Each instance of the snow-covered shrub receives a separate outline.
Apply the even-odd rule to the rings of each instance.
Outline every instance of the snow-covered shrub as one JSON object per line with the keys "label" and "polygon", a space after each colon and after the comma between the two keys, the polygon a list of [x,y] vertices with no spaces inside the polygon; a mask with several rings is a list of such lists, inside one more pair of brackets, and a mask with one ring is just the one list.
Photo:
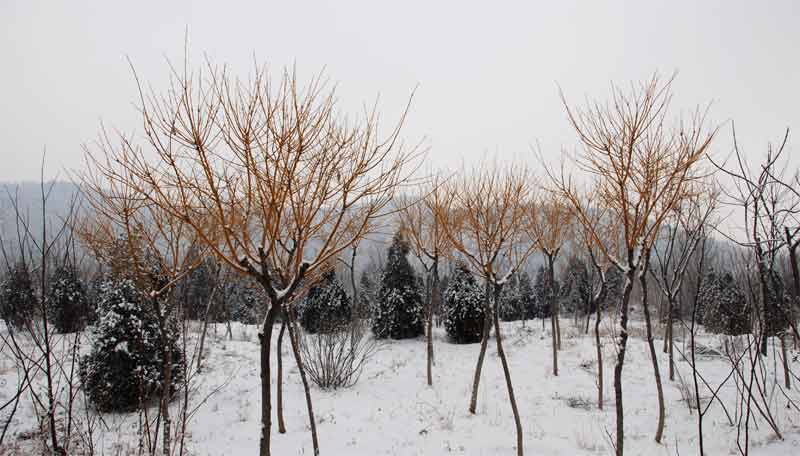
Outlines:
{"label": "snow-covered shrub", "polygon": [[334,270],[325,272],[318,283],[312,286],[298,308],[299,323],[307,332],[312,333],[334,331],[338,328],[346,326],[351,320],[351,299],[344,290],[336,276]]}
{"label": "snow-covered shrub", "polygon": [[359,318],[368,318],[372,313],[375,301],[375,281],[374,281],[371,273],[366,270],[362,272],[358,289],[358,305],[355,306],[356,314],[354,317]]}
{"label": "snow-covered shrub", "polygon": [[472,343],[481,341],[485,314],[483,308],[484,293],[480,285],[464,263],[457,265],[444,292],[444,323],[447,334],[451,341],[458,343]]}
{"label": "snow-covered shrub", "polygon": [[30,322],[34,315],[38,304],[38,300],[35,295],[29,270],[24,262],[19,262],[11,268],[8,275],[0,288],[0,315],[5,320],[8,325],[18,328],[23,328]]}
{"label": "snow-covered shrub", "polygon": [[786,294],[784,283],[780,274],[773,270],[769,270],[766,275],[765,285],[766,289],[763,313],[762,317],[764,321],[766,334],[768,336],[776,336],[781,334],[790,327],[790,321],[795,318],[792,306]]}
{"label": "snow-covered shrub", "polygon": [[540,266],[536,274],[533,286],[533,292],[536,304],[535,318],[549,318],[552,313],[550,298],[552,296],[554,300],[558,297],[560,288],[557,279],[550,285],[549,275],[547,270],[544,266]]}
{"label": "snow-covered shrub", "polygon": [[178,328],[174,321],[167,329],[167,340],[160,341],[157,318],[153,310],[145,303],[145,299],[130,279],[107,280],[101,285],[100,300],[97,304],[97,320],[92,328],[92,345],[90,353],[81,360],[80,373],[88,397],[97,409],[103,411],[129,411],[159,392],[163,386],[162,357],[166,350],[162,350],[162,346],[171,350],[172,368],[172,385],[178,384],[183,375],[181,360],[182,355],[178,343]]}
{"label": "snow-covered shrub", "polygon": [[[613,309],[621,302],[625,279],[625,278],[621,270],[615,266],[611,265],[606,270],[604,274],[606,282],[606,293],[605,298],[601,304],[601,309]],[[592,309],[594,313],[598,309]]]}
{"label": "snow-covered shrub", "polygon": [[51,279],[46,301],[46,306],[49,320],[58,332],[67,333],[82,331],[87,323],[89,311],[86,289],[77,276],[74,266],[65,265],[57,268]]}
{"label": "snow-covered shrub", "polygon": [[519,287],[519,281],[516,274],[513,274],[503,286],[501,290],[499,298],[498,317],[504,321],[514,321],[524,319],[524,302]]}
{"label": "snow-covered shrub", "polygon": [[394,237],[393,242],[388,250],[387,261],[381,279],[381,285],[373,309],[372,330],[376,338],[385,338],[400,339],[416,337],[423,334],[423,311],[422,298],[417,279],[407,257],[410,248],[399,232]]}
{"label": "snow-covered shrub", "polygon": [[734,336],[749,333],[751,329],[751,312],[748,306],[744,295],[738,286],[731,274],[717,275],[712,272],[708,274],[703,281],[699,292],[698,301],[704,310],[704,320],[706,328],[710,331]]}
{"label": "snow-covered shrub", "polygon": [[230,320],[239,322],[245,324],[257,324],[263,316],[263,309],[266,298],[263,294],[263,290],[258,285],[248,278],[236,276],[236,280],[228,281],[225,285],[226,289],[225,294],[227,298],[225,303]]}
{"label": "snow-covered shrub", "polygon": [[564,274],[562,285],[560,292],[560,307],[562,311],[572,314],[576,313],[581,314],[586,314],[586,308],[591,296],[591,285],[589,281],[589,276],[588,269],[585,263],[575,256],[569,258]]}

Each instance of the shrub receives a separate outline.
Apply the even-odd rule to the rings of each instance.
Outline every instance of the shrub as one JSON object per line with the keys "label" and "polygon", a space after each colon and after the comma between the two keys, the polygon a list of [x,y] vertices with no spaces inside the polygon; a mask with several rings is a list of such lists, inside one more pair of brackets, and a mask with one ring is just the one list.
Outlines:
{"label": "shrub", "polygon": [[35,314],[38,304],[38,300],[35,295],[31,278],[27,265],[23,262],[19,262],[10,270],[8,275],[0,288],[0,314],[7,324],[16,328],[24,328],[31,320]]}
{"label": "shrub", "polygon": [[331,331],[347,325],[351,319],[351,302],[349,297],[342,287],[333,270],[324,273],[319,282],[310,288],[307,295],[298,308],[299,320],[300,324],[307,332],[312,333]]}
{"label": "shrub", "polygon": [[444,294],[444,322],[446,331],[451,341],[461,344],[479,342],[482,337],[485,313],[483,307],[484,294],[477,281],[466,265],[462,263],[457,265]]}
{"label": "shrub", "polygon": [[58,332],[67,333],[82,331],[86,326],[89,315],[88,300],[86,290],[83,284],[78,278],[74,267],[68,266],[60,266],[53,274],[47,296],[47,310],[49,320]]}
{"label": "shrub", "polygon": [[699,300],[703,303],[705,327],[710,331],[735,336],[751,332],[751,313],[744,296],[731,274],[717,275],[710,273],[701,285]]}
{"label": "shrub", "polygon": [[159,331],[156,317],[150,309],[146,308],[141,294],[130,279],[106,280],[101,286],[99,302],[97,306],[97,320],[92,329],[92,347],[90,353],[80,361],[80,374],[89,398],[99,411],[130,411],[163,389],[162,357],[166,350],[162,349],[162,345],[172,351],[172,385],[179,383],[183,375],[177,325],[174,321],[169,325],[167,340],[162,343],[159,339]]}
{"label": "shrub", "polygon": [[416,337],[423,334],[423,312],[422,299],[418,282],[407,258],[409,247],[401,234],[397,232],[388,251],[386,265],[381,278],[381,285],[373,309],[372,330],[376,338],[385,338],[400,339]]}
{"label": "shrub", "polygon": [[310,379],[319,387],[323,389],[334,389],[350,387],[358,381],[365,365],[378,348],[376,341],[365,334],[366,330],[361,319],[356,319],[350,323],[344,323],[338,326],[328,327],[326,331],[315,334],[303,333],[300,338],[300,348],[305,369]]}

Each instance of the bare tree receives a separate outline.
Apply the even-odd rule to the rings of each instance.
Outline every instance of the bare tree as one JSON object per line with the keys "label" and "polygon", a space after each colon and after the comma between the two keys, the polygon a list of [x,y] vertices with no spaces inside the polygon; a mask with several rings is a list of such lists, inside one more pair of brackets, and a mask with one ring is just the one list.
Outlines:
{"label": "bare tree", "polygon": [[558,352],[561,348],[561,337],[559,317],[560,309],[558,297],[555,293],[555,274],[554,265],[559,253],[573,232],[572,221],[572,214],[568,204],[558,192],[546,195],[549,199],[541,201],[535,205],[535,213],[531,215],[531,237],[537,239],[539,248],[545,256],[547,269],[546,271],[549,284],[547,288],[547,302],[550,308],[551,318],[553,369],[554,376],[558,376]]}
{"label": "bare tree", "polygon": [[[529,206],[532,202],[532,178],[524,168],[500,169],[495,166],[474,171],[461,179],[447,184],[446,206],[438,208],[436,214],[446,236],[453,247],[484,278],[486,290],[483,308],[485,317],[481,345],[475,372],[469,410],[473,415],[476,411],[477,395],[483,363],[490,333],[490,325],[493,320],[498,353],[503,367],[508,394],[515,420],[517,436],[517,454],[521,456],[523,452],[522,426],[512,384],[511,374],[503,347],[498,315],[499,296],[503,286],[512,274],[520,268],[536,247],[536,242],[527,242]],[[490,295],[495,299],[493,309],[490,303]]]}
{"label": "bare tree", "polygon": [[[421,153],[420,147],[407,147],[398,139],[408,109],[386,135],[380,136],[377,107],[367,111],[362,119],[347,120],[338,113],[336,93],[320,74],[301,87],[293,72],[286,71],[274,82],[264,68],[257,67],[247,82],[229,76],[226,68],[207,63],[204,68],[191,72],[187,66],[172,73],[170,89],[163,95],[146,91],[139,82],[140,108],[146,139],[144,148],[137,147],[131,137],[119,136],[118,146],[102,141],[99,148],[110,160],[99,160],[97,154],[87,154],[89,167],[111,176],[136,175],[135,193],[186,224],[196,236],[225,265],[258,281],[268,295],[269,305],[259,330],[261,375],[261,419],[260,456],[270,455],[271,415],[271,345],[273,324],[307,274],[329,262],[366,235],[374,221],[394,211],[389,204],[398,188],[409,182]],[[319,451],[310,393],[306,393],[314,454]],[[297,350],[293,350],[302,376],[302,364]]]}
{"label": "bare tree", "polygon": [[691,260],[704,234],[706,224],[716,208],[719,190],[711,185],[702,185],[694,195],[677,205],[667,219],[660,238],[664,247],[654,249],[655,264],[651,265],[650,272],[662,294],[667,300],[667,315],[665,337],[665,345],[669,360],[669,380],[674,381],[674,322],[676,317],[678,301]]}
{"label": "bare tree", "polygon": [[425,270],[426,276],[426,325],[427,359],[426,372],[428,385],[432,387],[432,366],[434,362],[433,331],[433,312],[440,307],[441,296],[439,267],[441,259],[449,255],[450,243],[441,224],[441,219],[435,215],[450,203],[446,199],[453,194],[446,193],[440,177],[436,177],[431,181],[430,186],[425,188],[410,201],[406,201],[401,205],[405,208],[400,213],[403,235],[408,239],[412,251]]}
{"label": "bare tree", "polygon": [[[562,92],[562,99],[571,123],[584,147],[571,158],[580,170],[586,172],[594,190],[594,204],[604,206],[621,225],[622,239],[621,256],[598,245],[610,262],[622,270],[625,278],[619,309],[619,323],[614,381],[616,408],[615,454],[622,456],[624,447],[624,425],[622,379],[628,336],[629,303],[635,279],[645,280],[647,259],[665,218],[675,206],[689,196],[692,188],[689,184],[701,177],[699,165],[716,131],[705,129],[705,112],[697,109],[687,123],[681,122],[671,129],[667,124],[670,104],[672,77],[663,83],[657,75],[626,90],[612,85],[612,97],[609,103],[588,102],[586,108],[570,107]],[[582,199],[574,181],[563,171],[558,176],[551,172],[555,186],[571,204],[579,222],[588,229],[591,237],[600,241],[601,236],[591,224],[590,212],[594,209]],[[663,429],[661,412],[655,438],[660,441]],[[656,382],[660,386],[657,365],[654,361]],[[648,342],[652,344],[651,331],[648,325]],[[663,397],[659,397],[659,407],[663,408]]]}

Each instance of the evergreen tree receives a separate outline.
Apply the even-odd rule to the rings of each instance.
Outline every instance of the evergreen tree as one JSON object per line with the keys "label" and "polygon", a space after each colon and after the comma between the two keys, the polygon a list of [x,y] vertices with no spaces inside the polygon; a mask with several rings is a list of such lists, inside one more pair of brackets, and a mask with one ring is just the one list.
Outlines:
{"label": "evergreen tree", "polygon": [[710,331],[734,336],[749,333],[751,328],[750,310],[746,302],[745,297],[731,274],[717,275],[710,273],[704,281],[699,292],[699,299],[703,303],[705,327]]}
{"label": "evergreen tree", "polygon": [[234,280],[228,281],[225,286],[227,287],[226,291],[228,311],[231,320],[246,324],[257,324],[263,315],[262,308],[265,299],[262,294],[263,289],[257,286],[250,278],[236,275]]}
{"label": "evergreen tree", "polygon": [[552,311],[550,303],[548,299],[550,295],[557,297],[559,294],[559,285],[557,280],[551,285],[546,268],[542,264],[537,271],[533,288],[533,293],[536,304],[535,318],[550,318]]}
{"label": "evergreen tree", "polygon": [[786,296],[784,284],[782,277],[776,270],[769,270],[767,273],[766,284],[766,302],[763,303],[764,307],[763,317],[767,336],[776,336],[782,334],[790,325],[790,321],[793,317],[792,307]]}
{"label": "evergreen tree", "polygon": [[589,282],[589,275],[587,265],[577,257],[573,256],[568,261],[562,288],[561,289],[561,309],[571,314],[574,313],[585,314],[586,310],[586,305],[589,301],[591,296],[591,285]]}
{"label": "evergreen tree", "polygon": [[178,343],[179,334],[176,321],[168,326],[167,341],[160,340],[157,320],[153,312],[144,303],[144,297],[131,279],[111,280],[102,283],[100,293],[100,300],[97,305],[97,320],[92,329],[92,351],[80,361],[80,373],[90,400],[99,411],[130,411],[160,392],[163,386],[162,355],[166,350],[162,350],[162,345],[172,351],[172,385],[179,384],[183,375],[181,353]]}
{"label": "evergreen tree", "polygon": [[74,266],[64,265],[57,268],[52,277],[47,295],[46,306],[49,320],[58,332],[67,333],[82,331],[86,326],[89,316],[89,310],[87,294],[84,285],[78,278]]}
{"label": "evergreen tree", "polygon": [[[217,263],[211,258],[207,258],[199,262],[199,263],[180,283],[176,292],[184,301],[184,308],[185,318],[200,320],[204,320],[206,309],[208,304],[208,300],[212,298],[212,293],[218,281],[217,271],[218,267]],[[192,257],[196,257],[197,253],[193,251],[189,254]]]}
{"label": "evergreen tree", "polygon": [[518,292],[521,302],[522,319],[531,319],[536,318],[536,301],[532,282],[529,274],[525,271],[519,274],[518,283]]}
{"label": "evergreen tree", "polygon": [[373,310],[372,331],[377,338],[385,338],[400,339],[416,337],[423,334],[424,324],[422,297],[416,276],[407,258],[409,247],[399,231],[394,237],[392,244],[388,250],[386,265],[381,278],[381,284]]}
{"label": "evergreen tree", "polygon": [[351,321],[351,301],[332,269],[325,272],[318,283],[311,287],[298,309],[299,319],[300,324],[307,332],[312,333],[334,331],[343,327]]}
{"label": "evergreen tree", "polygon": [[34,292],[31,276],[26,264],[20,261],[11,268],[8,275],[0,288],[0,314],[7,324],[19,329],[24,328],[32,319],[35,314],[38,304],[38,300]]}
{"label": "evergreen tree", "polygon": [[371,274],[366,271],[362,272],[359,284],[359,291],[358,296],[359,304],[358,309],[364,315],[356,315],[356,317],[361,318],[372,314],[375,301],[375,284]]}
{"label": "evergreen tree", "polygon": [[503,286],[501,290],[499,298],[498,317],[504,321],[513,321],[520,320],[524,318],[523,300],[519,288],[520,283],[516,274],[512,274]]}
{"label": "evergreen tree", "polygon": [[[612,265],[605,270],[606,288],[606,294],[605,298],[601,304],[601,309],[605,310],[615,308],[622,298],[625,278],[621,270]],[[597,308],[592,311],[596,312]]]}
{"label": "evergreen tree", "polygon": [[451,341],[459,344],[481,342],[485,314],[483,308],[484,294],[479,284],[466,265],[460,263],[456,267],[448,285],[444,292],[444,323],[447,334]]}

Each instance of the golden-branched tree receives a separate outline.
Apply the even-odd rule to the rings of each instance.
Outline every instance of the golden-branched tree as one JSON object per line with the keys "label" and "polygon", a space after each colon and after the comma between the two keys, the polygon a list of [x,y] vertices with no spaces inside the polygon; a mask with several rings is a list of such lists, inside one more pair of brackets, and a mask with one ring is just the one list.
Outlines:
{"label": "golden-branched tree", "polygon": [[[269,301],[264,319],[260,324],[261,408],[260,456],[270,455],[271,417],[271,344],[274,322],[308,275],[327,264],[367,234],[374,221],[397,209],[389,204],[398,188],[409,182],[422,155],[419,146],[406,146],[399,137],[408,106],[394,127],[381,131],[376,105],[355,119],[344,117],[338,108],[335,90],[320,74],[301,86],[293,71],[284,71],[274,79],[265,68],[257,67],[246,81],[231,77],[226,68],[207,63],[200,71],[174,70],[166,93],[145,90],[139,82],[140,108],[146,142],[141,148],[131,138],[122,138],[120,147],[103,147],[109,161],[90,160],[89,167],[111,176],[128,174],[135,176],[133,192],[188,226],[211,253],[234,270],[253,277],[264,289]],[[306,388],[306,399],[315,455],[319,450],[311,400]]]}
{"label": "golden-branched tree", "polygon": [[[569,106],[562,92],[562,100],[571,123],[583,146],[571,159],[582,172],[593,189],[593,201],[583,199],[574,180],[563,172],[553,178],[554,185],[570,203],[577,218],[610,261],[622,270],[625,280],[619,307],[619,327],[617,331],[617,356],[614,372],[616,426],[615,453],[622,456],[624,447],[624,431],[622,377],[628,337],[628,308],[635,279],[646,280],[650,252],[664,221],[675,207],[691,196],[695,186],[689,184],[704,177],[702,161],[717,129],[706,128],[705,110],[697,109],[687,119],[671,123],[670,112],[672,77],[664,82],[656,75],[642,83],[632,85],[626,89],[613,86],[610,102],[588,102],[584,108]],[[620,224],[622,243],[619,255],[603,247],[602,235],[592,224],[593,206],[601,206]],[[660,440],[663,430],[663,399],[658,364],[654,362],[660,409],[656,440]],[[647,312],[647,295],[643,293],[643,309]],[[652,345],[650,335],[647,342]]]}
{"label": "golden-branched tree", "polygon": [[433,313],[440,308],[441,296],[439,267],[441,260],[449,255],[451,247],[450,241],[446,235],[440,218],[435,217],[437,213],[449,205],[448,197],[453,195],[445,191],[441,178],[435,176],[428,186],[423,187],[421,191],[412,197],[401,198],[401,205],[403,209],[400,213],[402,231],[408,241],[412,251],[425,270],[426,274],[426,328],[427,360],[426,364],[427,384],[432,386],[432,366],[434,362],[434,353],[432,329]]}
{"label": "golden-branched tree", "polygon": [[[528,223],[533,196],[533,178],[525,168],[511,166],[504,168],[489,164],[446,184],[447,195],[443,198],[448,204],[437,208],[437,217],[453,249],[471,265],[484,280],[486,291],[483,306],[485,318],[479,355],[475,371],[469,409],[473,415],[476,410],[478,389],[492,322],[494,326],[498,353],[503,368],[509,399],[515,419],[518,455],[523,455],[523,438],[521,421],[514,393],[510,371],[503,347],[498,315],[498,302],[502,288],[513,274],[518,271],[536,247],[536,242],[529,239]],[[494,306],[489,301],[493,296]]]}
{"label": "golden-branched tree", "polygon": [[559,317],[560,309],[558,296],[555,295],[555,275],[554,266],[558,256],[567,241],[573,237],[573,215],[570,207],[559,192],[546,193],[544,199],[531,206],[535,212],[530,215],[530,226],[531,237],[538,240],[537,245],[545,257],[547,269],[547,304],[550,308],[552,341],[553,374],[558,377],[558,352],[561,348],[561,338]]}

